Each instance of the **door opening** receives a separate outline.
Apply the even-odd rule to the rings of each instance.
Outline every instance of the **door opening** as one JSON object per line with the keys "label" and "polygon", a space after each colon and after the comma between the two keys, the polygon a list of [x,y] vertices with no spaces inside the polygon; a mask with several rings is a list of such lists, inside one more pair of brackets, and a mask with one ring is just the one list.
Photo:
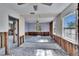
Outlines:
{"label": "door opening", "polygon": [[9,16],[9,30],[8,30],[9,42],[8,40],[9,44],[8,42],[9,48],[11,48],[17,46],[19,46],[19,19],[15,18],[11,16]]}

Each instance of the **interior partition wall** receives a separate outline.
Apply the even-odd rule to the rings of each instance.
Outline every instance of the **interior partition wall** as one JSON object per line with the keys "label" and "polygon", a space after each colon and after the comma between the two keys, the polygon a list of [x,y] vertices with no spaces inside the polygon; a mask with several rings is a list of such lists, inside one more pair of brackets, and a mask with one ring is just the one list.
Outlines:
{"label": "interior partition wall", "polygon": [[40,28],[42,29],[38,32],[37,30],[36,32],[36,24],[34,23],[25,23],[25,34],[28,35],[36,36],[37,35],[45,36],[49,36],[50,32],[50,24],[48,23],[40,23]]}

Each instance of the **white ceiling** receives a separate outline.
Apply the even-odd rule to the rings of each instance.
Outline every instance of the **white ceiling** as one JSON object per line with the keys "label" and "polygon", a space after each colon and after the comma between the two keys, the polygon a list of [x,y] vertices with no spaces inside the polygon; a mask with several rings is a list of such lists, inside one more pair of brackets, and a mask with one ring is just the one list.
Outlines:
{"label": "white ceiling", "polygon": [[[34,22],[36,22],[38,15],[40,15],[39,20],[39,22],[48,22],[52,21],[54,17],[58,15],[60,13],[71,4],[67,3],[54,3],[50,6],[44,5],[40,3],[27,3],[22,5],[18,5],[15,3],[7,3],[9,4],[6,3],[5,5],[14,10],[18,12],[25,17],[26,21],[27,22],[31,22],[29,23]],[[33,6],[33,5],[37,5],[38,6],[37,11],[34,11]],[[31,15],[30,12],[35,12],[35,15]]]}

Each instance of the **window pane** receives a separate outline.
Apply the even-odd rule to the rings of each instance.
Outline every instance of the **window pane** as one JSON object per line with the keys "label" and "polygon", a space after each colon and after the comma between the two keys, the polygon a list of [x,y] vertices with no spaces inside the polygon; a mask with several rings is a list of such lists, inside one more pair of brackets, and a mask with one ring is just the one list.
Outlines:
{"label": "window pane", "polygon": [[75,13],[71,13],[73,14],[70,14],[64,17],[64,36],[70,38],[71,39],[75,39],[76,37],[76,17]]}

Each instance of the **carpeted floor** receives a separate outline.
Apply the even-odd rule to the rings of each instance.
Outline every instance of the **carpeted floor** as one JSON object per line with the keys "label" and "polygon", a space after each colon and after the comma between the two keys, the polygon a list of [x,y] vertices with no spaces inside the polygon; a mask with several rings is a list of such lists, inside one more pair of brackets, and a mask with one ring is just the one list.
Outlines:
{"label": "carpeted floor", "polygon": [[[50,36],[26,36],[25,39],[24,45],[23,43],[20,47],[16,47],[17,45],[18,44],[13,44],[12,41],[11,36],[9,40],[10,44],[9,42],[10,45],[9,46],[9,52],[10,54],[8,55],[13,56],[68,56],[66,52],[57,44],[56,44],[54,40],[52,40]],[[2,48],[2,52],[0,48],[0,50],[0,55],[4,55],[2,53],[4,52]]]}

